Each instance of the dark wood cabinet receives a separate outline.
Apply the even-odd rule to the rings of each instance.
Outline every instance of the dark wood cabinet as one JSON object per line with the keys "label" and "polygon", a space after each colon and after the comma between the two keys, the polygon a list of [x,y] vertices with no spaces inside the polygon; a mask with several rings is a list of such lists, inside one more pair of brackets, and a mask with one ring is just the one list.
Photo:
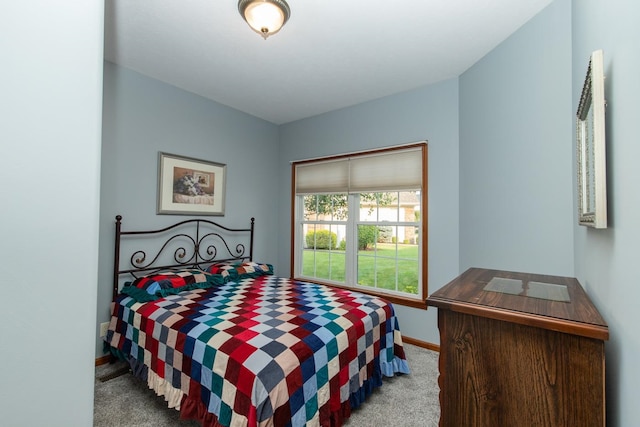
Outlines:
{"label": "dark wood cabinet", "polygon": [[439,383],[440,387],[441,427],[480,426],[493,427],[520,426],[605,426],[605,368],[604,341],[608,339],[608,327],[577,280],[573,278],[472,268],[430,296],[426,304],[438,308],[438,324],[440,335]]}

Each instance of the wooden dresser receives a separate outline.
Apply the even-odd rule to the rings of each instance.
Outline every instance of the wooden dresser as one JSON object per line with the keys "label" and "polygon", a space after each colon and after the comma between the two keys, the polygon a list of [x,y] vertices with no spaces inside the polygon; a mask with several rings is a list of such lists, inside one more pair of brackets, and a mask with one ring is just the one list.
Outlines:
{"label": "wooden dresser", "polygon": [[576,279],[572,278],[471,268],[429,297],[426,305],[437,307],[440,338],[439,378],[441,414],[440,427],[483,426],[490,427],[563,426],[572,427],[605,426],[605,368],[604,341],[608,339],[608,327]]}

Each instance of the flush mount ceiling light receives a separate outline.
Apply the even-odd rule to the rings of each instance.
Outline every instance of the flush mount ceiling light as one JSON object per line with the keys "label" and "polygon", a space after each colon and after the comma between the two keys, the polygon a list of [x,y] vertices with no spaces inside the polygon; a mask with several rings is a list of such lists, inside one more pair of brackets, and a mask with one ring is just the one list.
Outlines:
{"label": "flush mount ceiling light", "polygon": [[238,9],[241,15],[253,30],[262,35],[266,39],[271,35],[277,33],[287,21],[290,16],[290,9],[285,0],[240,0],[238,3]]}

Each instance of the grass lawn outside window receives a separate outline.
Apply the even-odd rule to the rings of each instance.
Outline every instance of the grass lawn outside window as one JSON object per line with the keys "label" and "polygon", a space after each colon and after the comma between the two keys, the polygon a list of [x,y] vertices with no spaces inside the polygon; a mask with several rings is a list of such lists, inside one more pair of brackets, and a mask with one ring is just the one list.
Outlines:
{"label": "grass lawn outside window", "polygon": [[[377,243],[374,249],[358,251],[358,285],[361,286],[417,294],[416,282],[418,284],[418,259],[419,249],[417,245],[405,244]],[[304,250],[303,255],[303,275],[340,282],[345,282],[345,258],[344,251],[336,250]]]}

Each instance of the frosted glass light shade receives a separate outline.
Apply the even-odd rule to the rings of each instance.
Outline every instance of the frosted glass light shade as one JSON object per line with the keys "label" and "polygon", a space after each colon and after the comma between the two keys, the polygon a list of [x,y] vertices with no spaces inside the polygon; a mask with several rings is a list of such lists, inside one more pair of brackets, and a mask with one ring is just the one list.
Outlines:
{"label": "frosted glass light shade", "polygon": [[288,4],[283,0],[240,0],[238,4],[238,9],[241,15],[253,30],[262,35],[265,39],[269,36],[279,31],[289,18],[290,14],[290,10]]}

